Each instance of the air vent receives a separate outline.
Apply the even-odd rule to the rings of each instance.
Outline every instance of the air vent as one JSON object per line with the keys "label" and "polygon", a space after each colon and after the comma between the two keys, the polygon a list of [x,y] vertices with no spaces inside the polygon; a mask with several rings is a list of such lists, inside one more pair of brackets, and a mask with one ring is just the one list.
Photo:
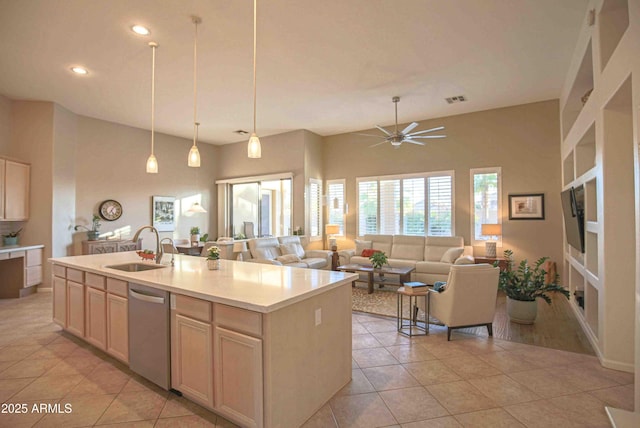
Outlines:
{"label": "air vent", "polygon": [[248,135],[249,133],[248,131],[242,130],[235,130],[237,131],[232,131],[235,133],[241,135]]}
{"label": "air vent", "polygon": [[444,99],[448,102],[447,103],[451,104],[456,103],[468,101],[465,95],[458,95],[460,96],[456,96],[447,98]]}

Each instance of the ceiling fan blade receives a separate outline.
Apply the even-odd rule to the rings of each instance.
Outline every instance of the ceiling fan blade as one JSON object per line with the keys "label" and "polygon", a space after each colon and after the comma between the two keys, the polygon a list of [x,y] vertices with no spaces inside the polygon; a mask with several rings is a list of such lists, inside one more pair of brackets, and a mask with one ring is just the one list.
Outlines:
{"label": "ceiling fan blade", "polygon": [[385,141],[380,142],[369,146],[369,148],[375,147],[383,144],[387,143],[386,139]]}
{"label": "ceiling fan blade", "polygon": [[378,125],[375,125],[375,127],[383,132],[388,136],[390,136],[393,134],[391,133],[385,129]]}
{"label": "ceiling fan blade", "polygon": [[418,124],[417,122],[413,122],[404,129],[401,133],[403,134],[407,134],[416,127],[418,126]]}
{"label": "ceiling fan blade", "polygon": [[402,141],[404,142],[419,145],[425,146],[425,143],[417,141],[415,141],[408,139],[406,139]]}
{"label": "ceiling fan blade", "polygon": [[411,133],[411,135],[417,135],[431,132],[436,131],[443,130],[444,128],[444,126],[439,126],[441,127],[438,127],[426,130],[414,132],[415,133]]}
{"label": "ceiling fan blade", "polygon": [[445,138],[446,138],[446,135],[438,135],[422,136],[418,136],[412,135],[411,138],[414,139],[422,139],[420,138],[426,139]]}
{"label": "ceiling fan blade", "polygon": [[381,138],[384,137],[384,136],[372,134],[359,133],[355,133],[352,135],[357,135],[371,137]]}

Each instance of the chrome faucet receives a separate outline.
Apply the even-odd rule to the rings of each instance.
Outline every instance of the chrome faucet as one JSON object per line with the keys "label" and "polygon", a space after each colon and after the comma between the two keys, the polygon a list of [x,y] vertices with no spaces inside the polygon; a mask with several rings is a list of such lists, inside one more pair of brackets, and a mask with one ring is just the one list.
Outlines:
{"label": "chrome faucet", "polygon": [[[171,259],[170,264],[173,268],[175,265],[174,259],[175,251],[175,245],[173,239],[169,237],[164,237],[166,238],[161,239],[160,243],[162,248],[162,241],[163,243],[166,239],[167,240],[171,243],[172,248],[171,255]],[[163,250],[164,252],[164,247]]]}
{"label": "chrome faucet", "polygon": [[138,242],[139,236],[142,231],[147,228],[151,230],[155,234],[156,238],[156,249],[155,260],[156,264],[160,264],[163,254],[162,247],[160,241],[158,230],[154,226],[148,225],[142,227],[138,229],[134,235],[133,240],[134,242]]}

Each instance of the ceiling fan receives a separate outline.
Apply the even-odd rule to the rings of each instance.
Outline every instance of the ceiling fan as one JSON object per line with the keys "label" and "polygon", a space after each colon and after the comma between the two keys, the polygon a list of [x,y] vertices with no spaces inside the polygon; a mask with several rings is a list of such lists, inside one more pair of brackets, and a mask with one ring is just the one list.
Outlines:
{"label": "ceiling fan", "polygon": [[443,130],[445,126],[441,126],[426,130],[411,132],[413,129],[419,125],[417,122],[413,122],[401,131],[398,131],[397,105],[400,100],[400,96],[395,96],[391,99],[395,105],[395,128],[393,133],[376,124],[376,128],[382,131],[385,135],[379,135],[356,133],[356,135],[360,135],[379,138],[384,136],[384,140],[368,147],[375,147],[387,143],[391,143],[392,146],[397,149],[404,142],[419,145],[425,145],[425,142],[415,140],[420,139],[445,138],[447,135],[421,135],[436,131]]}

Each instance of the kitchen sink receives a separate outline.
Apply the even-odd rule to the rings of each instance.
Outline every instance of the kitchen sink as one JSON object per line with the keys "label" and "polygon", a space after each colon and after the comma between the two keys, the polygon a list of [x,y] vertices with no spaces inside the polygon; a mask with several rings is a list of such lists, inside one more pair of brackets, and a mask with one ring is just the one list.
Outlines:
{"label": "kitchen sink", "polygon": [[165,265],[134,262],[135,263],[130,263],[114,265],[109,265],[104,267],[119,270],[127,272],[138,272],[150,270],[158,269],[166,267]]}

